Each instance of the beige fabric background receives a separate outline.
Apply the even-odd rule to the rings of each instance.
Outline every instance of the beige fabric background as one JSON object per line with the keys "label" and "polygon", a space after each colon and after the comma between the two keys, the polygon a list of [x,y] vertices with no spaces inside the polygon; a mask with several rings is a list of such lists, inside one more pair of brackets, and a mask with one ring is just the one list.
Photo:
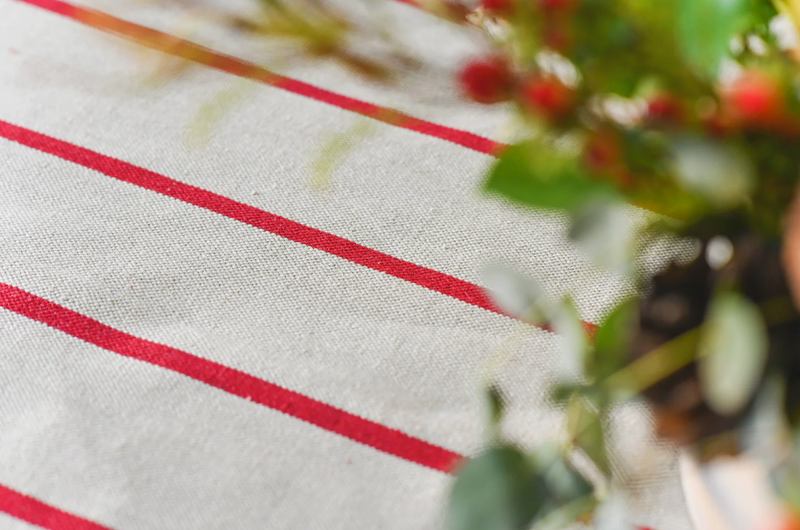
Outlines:
{"label": "beige fabric background", "polygon": [[[563,415],[544,403],[544,390],[554,376],[560,338],[426,289],[5,140],[0,140],[0,280],[129,333],[211,359],[465,455],[480,451],[482,418],[478,390],[487,363],[504,348],[513,354],[497,375],[512,402],[507,434],[527,446],[561,436]],[[311,189],[310,167],[332,132],[348,129],[360,116],[267,86],[250,84],[243,99],[227,111],[207,146],[191,147],[184,138],[199,109],[223,89],[249,84],[201,66],[153,87],[141,81],[159,55],[16,0],[0,0],[0,119],[59,138],[476,284],[486,263],[503,261],[536,278],[554,295],[572,294],[585,321],[597,322],[631,287],[622,279],[596,268],[567,241],[565,219],[551,213],[526,211],[479,195],[479,181],[493,158],[444,141],[375,122],[372,136],[360,142],[335,173],[329,189]],[[115,529],[440,529],[441,509],[452,478],[383,453],[176,374],[104,350],[0,308],[0,484]],[[410,94],[366,84],[334,66],[299,64],[281,73],[353,97],[399,109],[424,119],[504,140],[505,111],[460,104],[439,81],[415,79]],[[639,487],[636,523],[660,530],[689,529],[677,476],[674,451],[651,440],[648,419],[638,407],[619,410],[617,442]],[[474,38],[411,8],[391,2],[381,8],[422,53],[434,50],[442,69],[452,69],[478,49]],[[105,1],[89,5],[169,32],[186,26],[177,9]],[[193,39],[242,57],[257,58],[260,49],[223,32],[193,26]],[[33,527],[0,514],[0,529]]]}

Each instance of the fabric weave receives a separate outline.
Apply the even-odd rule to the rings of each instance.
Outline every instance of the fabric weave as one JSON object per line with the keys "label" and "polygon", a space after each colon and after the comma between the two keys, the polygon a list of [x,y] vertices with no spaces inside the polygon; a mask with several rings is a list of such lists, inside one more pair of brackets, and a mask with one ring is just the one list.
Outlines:
{"label": "fabric weave", "polygon": [[[184,141],[199,110],[222,91],[242,86],[238,77],[199,65],[156,86],[142,86],[141,47],[45,9],[63,3],[0,1],[0,156],[0,477],[1,486],[84,520],[115,529],[441,529],[441,514],[452,476],[368,443],[355,443],[338,424],[313,415],[334,409],[355,420],[356,437],[394,432],[447,455],[474,455],[481,449],[482,417],[479,387],[493,373],[511,400],[506,434],[526,446],[563,436],[563,414],[546,403],[545,389],[555,376],[559,337],[524,325],[455,294],[460,285],[480,297],[480,269],[501,260],[538,279],[553,296],[572,295],[584,321],[595,323],[634,288],[623,279],[596,267],[568,241],[564,216],[525,210],[475,192],[493,157],[418,131],[374,120],[374,134],[356,144],[323,191],[309,186],[311,166],[331,135],[367,118],[303,95],[247,80],[247,95],[225,112],[208,144],[199,149]],[[637,523],[664,530],[689,528],[678,482],[674,449],[653,440],[644,410],[633,404],[615,415],[616,446],[634,465],[628,470],[637,486]],[[288,67],[282,75],[374,105],[392,106],[417,118],[503,142],[497,127],[507,119],[503,109],[476,108],[453,100],[442,106],[404,100],[392,90],[368,85],[329,64]],[[175,195],[182,185],[298,224],[354,244],[351,257],[271,231]],[[450,27],[409,6],[390,2],[385,8],[396,22],[454,63],[476,49]],[[207,383],[228,370],[321,405],[306,418]],[[175,11],[156,6],[125,7],[110,2],[85,4],[164,31],[180,26]],[[87,162],[88,153],[164,177],[162,192],[112,176]],[[382,269],[382,255],[453,279],[451,293]],[[254,61],[258,55],[230,35],[200,33],[201,43]],[[189,355],[205,368],[205,378],[174,370],[171,351]],[[56,146],[74,145],[73,158],[20,138],[47,138]],[[20,519],[0,514],[0,529],[34,528]],[[667,258],[667,250],[646,263],[655,269]],[[151,353],[131,345],[163,344]],[[123,337],[132,356],[118,354]],[[58,521],[45,528],[77,528]],[[632,222],[646,214],[631,210]],[[148,51],[147,60],[165,58]]]}

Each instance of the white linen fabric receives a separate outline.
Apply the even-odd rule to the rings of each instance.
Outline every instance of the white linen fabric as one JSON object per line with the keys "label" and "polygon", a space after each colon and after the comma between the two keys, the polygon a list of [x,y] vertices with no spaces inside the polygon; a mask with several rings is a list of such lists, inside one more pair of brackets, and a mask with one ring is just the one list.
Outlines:
{"label": "white linen fabric", "polygon": [[[512,405],[505,429],[510,438],[528,446],[563,436],[563,414],[546,403],[545,390],[555,376],[560,338],[420,286],[5,139],[0,139],[0,281],[134,336],[163,344],[241,371],[460,454],[480,452],[482,416],[478,387],[500,349],[511,353],[495,374]],[[41,8],[12,0],[0,0],[0,120],[133,164],[408,261],[479,285],[481,266],[502,261],[538,279],[555,296],[572,295],[583,319],[595,323],[633,288],[621,278],[596,267],[568,241],[563,216],[526,210],[478,195],[477,188],[493,157],[435,138],[379,122],[343,161],[326,190],[310,187],[311,166],[333,132],[345,130],[362,116],[269,86],[248,82],[247,96],[227,110],[202,149],[186,144],[186,133],[200,107],[241,79],[200,66],[156,86],[144,86],[134,45]],[[0,307],[0,485],[112,529],[438,529],[452,476],[396,457],[179,374],[117,354]],[[615,418],[616,443],[637,488],[635,523],[659,530],[682,530],[690,526],[680,493],[674,449],[652,439],[648,417],[638,405],[620,409]],[[498,131],[507,118],[504,109],[476,107],[452,100],[445,105],[407,100],[396,90],[369,85],[330,64],[303,64],[281,73],[352,97],[403,110],[416,117],[503,140]],[[476,49],[469,36],[406,5],[385,5],[395,23],[440,53],[442,63],[457,64]],[[178,14],[166,7],[86,4],[167,31],[179,27]],[[257,50],[231,35],[206,31],[192,37],[223,51],[255,59]],[[0,529],[34,528],[21,520],[0,513]],[[665,258],[657,255],[647,265],[656,268]]]}

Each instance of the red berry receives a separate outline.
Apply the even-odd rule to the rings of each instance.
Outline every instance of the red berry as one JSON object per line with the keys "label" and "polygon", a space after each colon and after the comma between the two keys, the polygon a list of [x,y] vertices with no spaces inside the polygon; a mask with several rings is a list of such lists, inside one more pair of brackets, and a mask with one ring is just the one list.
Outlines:
{"label": "red berry", "polygon": [[501,58],[490,58],[469,62],[462,70],[459,77],[461,88],[466,96],[476,102],[486,104],[492,104],[507,100],[510,96],[512,86],[514,81],[512,72],[507,62]]}
{"label": "red berry", "polygon": [[542,11],[553,13],[561,13],[573,11],[577,6],[580,0],[538,0],[539,6]]}
{"label": "red berry", "polygon": [[574,91],[555,78],[551,77],[540,77],[536,76],[527,80],[522,88],[521,94],[522,104],[527,109],[548,119],[557,120],[564,118],[573,108],[575,99]]}
{"label": "red berry", "polygon": [[647,115],[648,119],[652,124],[661,125],[676,125],[681,123],[683,119],[683,107],[680,101],[671,95],[665,94],[654,96],[648,103],[648,110]]}
{"label": "red berry", "polygon": [[619,143],[616,137],[610,134],[602,134],[598,133],[591,136],[586,144],[584,152],[584,159],[589,168],[597,172],[601,172],[619,163],[621,156],[621,151]]}
{"label": "red berry", "polygon": [[637,183],[624,163],[623,148],[619,136],[611,130],[593,132],[585,144],[583,159],[590,170],[609,179],[622,188],[629,188]]}
{"label": "red berry", "polygon": [[574,39],[573,35],[569,28],[562,24],[553,24],[546,28],[543,35],[543,43],[549,48],[555,51],[564,53],[568,51],[573,47]]}
{"label": "red berry", "polygon": [[484,8],[488,11],[495,14],[507,15],[513,12],[514,4],[514,0],[482,0],[481,3]]}
{"label": "red berry", "polygon": [[762,72],[752,71],[745,73],[730,86],[723,91],[723,100],[728,111],[744,124],[762,126],[768,126],[780,123],[785,118],[784,96],[782,88],[778,82]]}

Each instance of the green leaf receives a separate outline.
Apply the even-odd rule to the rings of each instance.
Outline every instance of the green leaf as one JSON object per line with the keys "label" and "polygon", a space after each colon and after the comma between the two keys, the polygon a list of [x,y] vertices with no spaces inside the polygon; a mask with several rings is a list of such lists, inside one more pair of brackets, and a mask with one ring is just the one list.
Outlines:
{"label": "green leaf", "polygon": [[[592,497],[594,489],[584,476],[575,469],[566,459],[563,454],[554,447],[546,445],[538,448],[533,454],[545,486],[545,492],[544,501],[540,511],[537,515],[537,519],[545,518],[550,514],[583,499],[588,499]],[[586,511],[572,514],[574,520],[583,515]],[[589,507],[582,503],[578,503],[585,510]]]}
{"label": "green leaf", "polygon": [[568,405],[567,413],[568,433],[574,444],[588,456],[600,471],[608,477],[611,473],[611,469],[606,448],[604,432],[600,415],[594,408],[590,407],[586,400],[581,395],[575,395]]}
{"label": "green leaf", "polygon": [[505,411],[505,401],[499,387],[493,384],[486,389],[486,399],[490,424],[494,427],[498,426],[501,421]]}
{"label": "green leaf", "polygon": [[755,169],[746,155],[729,145],[697,137],[686,136],[675,139],[673,146],[673,168],[678,181],[686,188],[700,195],[712,203],[725,207],[736,206],[746,200],[755,185]]}
{"label": "green leaf", "polygon": [[745,30],[754,32],[766,40],[775,38],[770,29],[770,24],[779,13],[774,3],[769,1],[759,0],[749,0],[749,18],[747,26]]}
{"label": "green leaf", "polygon": [[785,413],[786,394],[785,381],[782,377],[773,376],[766,379],[762,385],[755,399],[752,410],[749,414],[744,424],[740,427],[742,446],[746,452],[759,460],[765,467],[769,468],[782,465],[791,454],[793,447],[790,426]]}
{"label": "green leaf", "polygon": [[592,495],[586,495],[548,512],[543,514],[542,518],[538,520],[531,530],[563,530],[566,528],[573,528],[575,523],[579,521],[584,522],[587,515],[593,510],[597,503],[596,498]]}
{"label": "green leaf", "polygon": [[631,299],[618,305],[606,318],[595,333],[594,349],[587,358],[586,374],[593,380],[598,381],[605,379],[623,367],[629,358],[629,351],[633,328],[637,314],[637,300]]}
{"label": "green leaf", "polygon": [[593,201],[580,207],[573,217],[569,236],[599,265],[622,275],[628,275],[633,271],[636,246],[637,229],[633,221],[620,204],[607,201]]}
{"label": "green leaf", "polygon": [[559,370],[562,378],[571,379],[576,379],[584,377],[585,360],[589,349],[589,340],[578,313],[571,300],[567,298],[563,302],[558,310],[554,312],[552,319],[553,330],[561,337],[561,347],[559,353]]}
{"label": "green leaf", "polygon": [[536,282],[512,269],[504,266],[494,265],[485,268],[481,273],[482,281],[487,293],[495,305],[507,314],[523,320],[535,322],[542,322],[548,319],[549,305],[544,291]]}
{"label": "green leaf", "polygon": [[566,210],[571,210],[590,199],[602,196],[613,196],[615,192],[611,186],[601,182],[589,180],[574,157],[559,151],[551,143],[542,141],[534,143],[526,143],[513,146],[506,150],[492,169],[484,187],[488,191],[498,193],[510,199],[532,207]]}
{"label": "green leaf", "polygon": [[713,299],[709,308],[699,345],[699,374],[706,401],[713,410],[724,415],[731,415],[741,410],[750,400],[761,380],[767,358],[768,346],[768,337],[766,327],[758,307],[752,302],[737,292],[722,292]]}
{"label": "green leaf", "polygon": [[581,394],[584,387],[583,385],[572,382],[557,383],[551,390],[550,399],[555,405],[565,405],[576,394]]}
{"label": "green leaf", "polygon": [[447,513],[447,525],[450,530],[522,530],[528,527],[542,506],[546,492],[543,482],[531,461],[517,449],[511,446],[500,446],[491,449],[466,464],[458,474],[451,495]]}
{"label": "green leaf", "polygon": [[332,176],[341,165],[349,154],[362,142],[374,133],[374,123],[370,120],[362,118],[356,120],[353,125],[340,132],[333,133],[329,139],[320,151],[318,156],[312,165],[312,175],[311,186],[318,189],[326,188],[331,182]]}
{"label": "green leaf", "polygon": [[716,77],[722,60],[729,55],[729,44],[733,36],[742,28],[748,14],[749,0],[678,0],[678,32],[677,39],[681,46],[681,50],[685,58],[699,73],[712,79]]}

